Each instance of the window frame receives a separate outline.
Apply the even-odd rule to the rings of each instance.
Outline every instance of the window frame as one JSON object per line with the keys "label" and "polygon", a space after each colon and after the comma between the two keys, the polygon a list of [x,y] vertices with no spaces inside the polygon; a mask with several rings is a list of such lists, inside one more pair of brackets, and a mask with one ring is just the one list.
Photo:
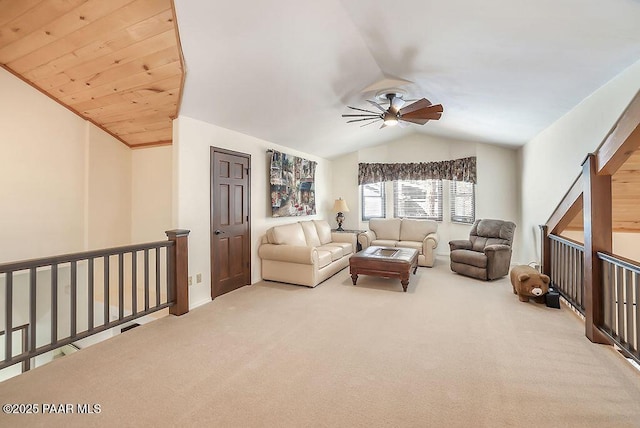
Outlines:
{"label": "window frame", "polygon": [[[450,188],[449,196],[450,206],[450,220],[452,223],[469,224],[474,224],[476,217],[476,187],[474,183],[459,181],[450,181]],[[471,198],[471,215],[457,215],[455,211],[456,209],[456,201],[460,198]],[[458,189],[458,183],[471,184],[471,192],[460,192]]]}
{"label": "window frame", "polygon": [[[386,201],[385,182],[378,182],[376,183],[372,183],[364,184],[360,185],[361,207],[361,221],[368,221],[372,218],[386,218]],[[365,198],[377,199],[381,199],[381,216],[370,216],[368,217],[364,215],[367,211],[366,207]],[[380,189],[380,196],[365,196],[364,191],[366,185],[379,185]]]}
{"label": "window frame", "polygon": [[[399,218],[408,218],[434,220],[441,223],[444,219],[444,199],[443,180],[439,179],[428,179],[426,180],[399,180],[393,181],[393,193],[394,213],[394,217]],[[398,188],[401,183],[412,183],[416,184],[424,182],[432,182],[430,181],[436,182],[436,193],[439,216],[414,216],[400,215],[399,209],[400,205],[398,199]],[[428,193],[426,188],[424,192]]]}

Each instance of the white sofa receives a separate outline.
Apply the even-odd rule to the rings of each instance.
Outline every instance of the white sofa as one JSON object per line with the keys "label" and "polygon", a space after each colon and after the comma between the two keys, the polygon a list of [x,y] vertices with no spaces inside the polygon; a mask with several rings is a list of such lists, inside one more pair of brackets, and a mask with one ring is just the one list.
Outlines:
{"label": "white sofa", "polygon": [[271,227],[262,238],[258,253],[261,260],[262,279],[314,287],[318,284],[349,265],[349,257],[356,251],[356,234],[332,232],[328,222],[323,220],[312,220]]}
{"label": "white sofa", "polygon": [[430,220],[407,219],[393,218],[389,219],[377,218],[369,219],[369,230],[359,234],[358,240],[364,250],[367,246],[397,247],[413,248],[419,251],[418,262],[420,266],[432,267],[435,259],[435,250],[438,244],[437,227],[437,222]]}

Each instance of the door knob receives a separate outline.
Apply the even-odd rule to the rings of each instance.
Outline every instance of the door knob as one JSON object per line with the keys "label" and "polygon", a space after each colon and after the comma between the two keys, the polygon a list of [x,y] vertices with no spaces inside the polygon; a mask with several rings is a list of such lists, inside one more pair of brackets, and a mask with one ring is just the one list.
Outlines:
{"label": "door knob", "polygon": [[218,229],[214,231],[214,234],[217,235],[224,234],[224,232]]}

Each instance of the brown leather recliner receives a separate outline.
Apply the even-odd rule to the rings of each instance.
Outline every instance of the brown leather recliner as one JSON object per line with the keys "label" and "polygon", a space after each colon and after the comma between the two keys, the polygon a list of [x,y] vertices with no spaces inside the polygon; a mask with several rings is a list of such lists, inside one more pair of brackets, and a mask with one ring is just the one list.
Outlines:
{"label": "brown leather recliner", "polygon": [[454,240],[449,242],[450,250],[451,270],[460,274],[484,280],[493,280],[507,275],[509,271],[512,252],[512,245],[514,233],[516,226],[513,222],[493,219],[480,219],[475,221],[470,232],[469,240]]}

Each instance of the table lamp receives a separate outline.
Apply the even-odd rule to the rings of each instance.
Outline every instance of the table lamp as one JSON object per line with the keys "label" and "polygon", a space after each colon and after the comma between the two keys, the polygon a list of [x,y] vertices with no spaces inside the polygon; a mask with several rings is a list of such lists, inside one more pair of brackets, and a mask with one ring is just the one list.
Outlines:
{"label": "table lamp", "polygon": [[349,212],[349,209],[346,203],[346,201],[341,198],[335,200],[333,211],[337,213],[336,220],[338,224],[337,231],[343,231],[342,224],[345,218],[343,212]]}

